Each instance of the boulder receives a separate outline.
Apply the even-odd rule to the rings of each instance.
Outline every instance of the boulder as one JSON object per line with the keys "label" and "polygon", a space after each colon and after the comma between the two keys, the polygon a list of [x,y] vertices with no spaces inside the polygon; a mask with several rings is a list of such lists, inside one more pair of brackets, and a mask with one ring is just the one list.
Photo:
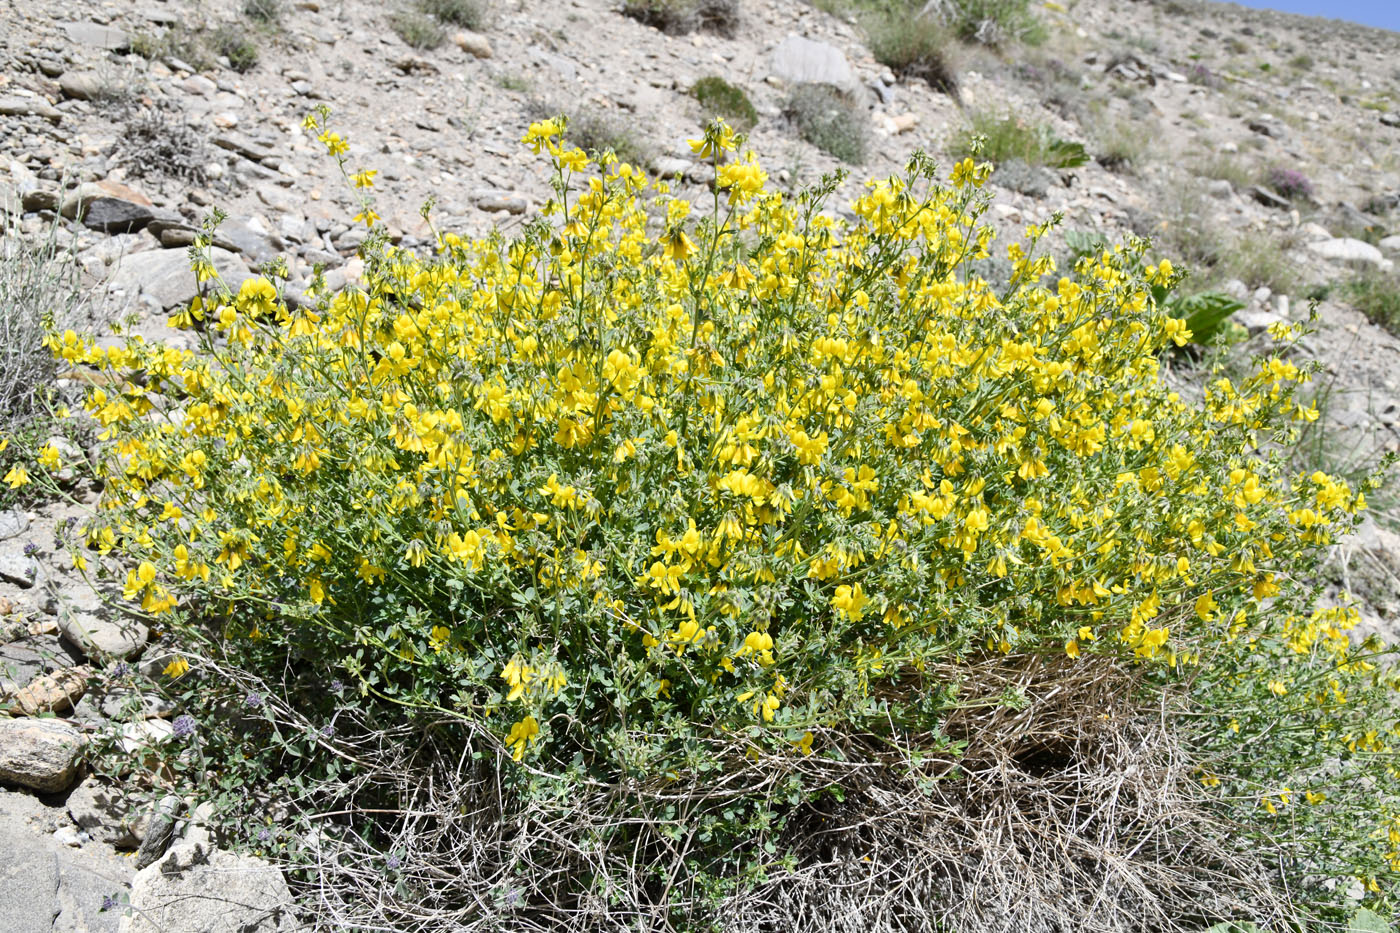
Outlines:
{"label": "boulder", "polygon": [[1369,267],[1384,270],[1388,264],[1379,248],[1363,241],[1349,238],[1336,238],[1311,242],[1307,244],[1308,250],[1323,259],[1351,266]]}
{"label": "boulder", "polygon": [[[128,255],[121,260],[108,284],[113,288],[150,296],[165,310],[188,304],[200,291],[185,251],[172,249],[141,252]],[[214,247],[211,252],[214,265],[225,285],[235,293],[244,280],[251,275],[246,265],[232,252]]]}
{"label": "boulder", "polygon": [[149,814],[137,814],[118,789],[103,784],[90,777],[74,787],[67,798],[66,805],[70,817],[79,828],[90,836],[121,849],[134,849],[139,845],[150,821]]}
{"label": "boulder", "polygon": [[117,28],[90,22],[74,22],[65,24],[63,28],[71,42],[78,44],[111,51],[122,51],[129,47],[129,38],[125,32]]}
{"label": "boulder", "polygon": [[129,914],[121,919],[120,933],[168,933],[177,929],[202,933],[289,933],[299,927],[292,912],[292,897],[280,870],[261,859],[229,853],[195,840],[175,844],[161,859],[137,872],[132,882]]}
{"label": "boulder", "polygon": [[83,184],[63,197],[59,210],[64,218],[80,220],[90,228],[109,233],[130,232],[144,227],[156,215],[151,201],[139,192],[123,184],[105,181]]}
{"label": "boulder", "polygon": [[66,789],[76,776],[83,743],[82,736],[76,728],[57,719],[21,719],[0,720],[0,781],[17,784],[41,792],[58,792]]}
{"label": "boulder", "polygon": [[102,95],[106,83],[98,73],[89,71],[68,71],[63,73],[59,79],[59,88],[66,98],[81,100],[91,100]]}
{"label": "boulder", "polygon": [[454,43],[463,51],[479,59],[488,59],[493,57],[493,50],[489,41],[486,37],[472,31],[460,31],[453,36]]}
{"label": "boulder", "polygon": [[87,585],[62,581],[50,583],[50,592],[60,632],[64,640],[78,649],[89,659],[101,662],[130,658],[144,648],[149,635],[148,627],[136,618],[124,616],[106,604],[100,595]]}
{"label": "boulder", "polygon": [[1400,254],[1400,235],[1393,235],[1381,239],[1378,244],[1378,248],[1384,252]]}
{"label": "boulder", "polygon": [[844,54],[833,45],[790,34],[770,53],[770,75],[788,85],[818,84],[830,87],[852,99],[861,99],[864,94],[864,87],[851,68]]}

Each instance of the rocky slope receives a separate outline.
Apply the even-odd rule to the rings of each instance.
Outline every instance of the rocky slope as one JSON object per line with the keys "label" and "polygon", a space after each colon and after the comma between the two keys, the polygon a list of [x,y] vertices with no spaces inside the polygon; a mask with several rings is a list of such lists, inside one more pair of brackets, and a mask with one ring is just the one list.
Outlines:
{"label": "rocky slope", "polygon": [[[1308,350],[1323,361],[1324,419],[1307,456],[1320,467],[1359,470],[1400,441],[1400,341],[1346,302],[1355,281],[1400,293],[1400,34],[1195,0],[1088,0],[1040,11],[1049,36],[1042,45],[954,49],[959,78],[955,94],[896,76],[872,56],[860,19],[837,2],[743,0],[735,34],[668,35],[621,15],[613,0],[497,0],[480,31],[456,31],[437,49],[413,50],[390,27],[391,8],[364,0],[285,1],[273,22],[256,22],[233,0],[11,0],[0,22],[0,188],[12,235],[40,237],[53,223],[81,266],[93,321],[131,320],[133,333],[167,338],[166,313],[196,293],[183,250],[212,206],[229,212],[216,242],[221,274],[231,283],[284,257],[294,297],[320,266],[334,285],[360,275],[350,189],[301,124],[311,107],[330,104],[354,168],[376,169],[380,214],[402,247],[425,248],[432,236],[417,207],[432,197],[436,225],[468,236],[517,227],[534,215],[549,193],[542,163],[517,142],[532,117],[562,109],[689,191],[710,181],[685,144],[704,116],[690,88],[714,74],[746,90],[759,117],[749,139],[772,177],[794,189],[841,165],[797,134],[787,104],[796,83],[829,84],[854,105],[869,154],[845,182],[835,208],[867,177],[895,172],[916,148],[949,162],[970,120],[1008,116],[1084,146],[1095,160],[1069,171],[1024,164],[999,170],[992,218],[1007,240],[1059,213],[1067,229],[1154,236],[1163,252],[1198,268],[1191,287],[1217,286],[1248,303],[1237,319],[1255,339],[1273,321],[1306,319],[1310,296],[1322,298]],[[131,891],[132,903],[153,912],[174,897],[206,897],[210,863],[246,878],[257,909],[248,929],[282,929],[281,890],[254,863],[207,851],[196,820],[159,815],[147,797],[123,801],[89,777],[74,789],[82,742],[104,734],[130,746],[188,739],[168,704],[141,690],[167,661],[145,626],[124,616],[81,582],[55,537],[81,508],[54,506],[0,513],[0,696],[17,719],[0,719],[0,780],[42,796],[0,791],[0,878],[0,926],[7,930],[115,929],[122,909],[100,910],[176,832],[185,839]],[[1370,627],[1395,633],[1400,604],[1395,500],[1377,496],[1378,518],[1338,551],[1335,583],[1363,597]],[[1173,363],[1186,383],[1199,375],[1190,359]],[[112,857],[149,839],[142,860]],[[97,493],[75,487],[75,498],[90,505]]]}

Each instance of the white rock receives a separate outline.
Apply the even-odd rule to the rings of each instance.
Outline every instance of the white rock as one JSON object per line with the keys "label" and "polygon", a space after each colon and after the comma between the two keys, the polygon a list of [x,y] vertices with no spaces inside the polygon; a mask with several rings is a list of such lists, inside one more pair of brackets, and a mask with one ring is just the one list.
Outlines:
{"label": "white rock", "polygon": [[1379,241],[1378,246],[1384,252],[1400,254],[1400,235],[1394,235],[1383,238]]}
{"label": "white rock", "polygon": [[1387,262],[1379,249],[1364,241],[1348,238],[1337,238],[1307,243],[1307,248],[1316,255],[1327,260],[1353,266],[1369,266],[1384,271]]}
{"label": "white rock", "polygon": [[160,860],[138,872],[131,883],[130,913],[122,917],[118,933],[168,933],[177,929],[205,933],[289,933],[298,927],[292,912],[292,897],[279,869],[257,858],[232,854],[200,843],[187,841],[174,845]]}
{"label": "white rock", "polygon": [[1310,241],[1315,241],[1331,239],[1332,235],[1328,230],[1315,222],[1310,221],[1300,226],[1300,233]]}
{"label": "white rock", "polygon": [[0,781],[17,784],[42,792],[54,792],[66,789],[76,775],[79,755],[83,746],[83,738],[76,728],[60,720],[19,718],[0,720]]}
{"label": "white rock", "polygon": [[836,46],[790,34],[772,52],[770,62],[770,75],[789,85],[816,84],[832,87],[852,97],[858,98],[863,95],[863,86],[852,70],[844,54]]}

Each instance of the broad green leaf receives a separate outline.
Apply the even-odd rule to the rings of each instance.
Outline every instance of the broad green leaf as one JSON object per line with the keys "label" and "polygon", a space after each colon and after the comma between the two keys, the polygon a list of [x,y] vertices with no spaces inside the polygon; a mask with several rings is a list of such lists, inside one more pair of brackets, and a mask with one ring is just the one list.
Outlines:
{"label": "broad green leaf", "polygon": [[1359,908],[1349,921],[1348,933],[1391,933],[1391,927],[1381,916],[1366,908]]}

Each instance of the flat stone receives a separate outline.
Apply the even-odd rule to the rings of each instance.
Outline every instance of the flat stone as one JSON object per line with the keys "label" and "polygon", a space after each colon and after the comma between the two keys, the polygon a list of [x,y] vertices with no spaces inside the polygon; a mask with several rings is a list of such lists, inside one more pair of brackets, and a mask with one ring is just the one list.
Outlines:
{"label": "flat stone", "polygon": [[0,578],[22,588],[28,589],[42,580],[44,573],[44,567],[37,558],[37,553],[31,554],[24,553],[30,542],[15,537],[0,542]]}
{"label": "flat stone", "polygon": [[160,860],[138,872],[132,882],[129,914],[122,919],[120,933],[168,933],[177,929],[205,933],[290,933],[299,926],[294,916],[290,892],[279,869],[255,857],[232,854],[195,840],[174,844]]}
{"label": "flat stone", "polygon": [[1378,248],[1364,241],[1348,238],[1336,238],[1307,243],[1307,248],[1316,255],[1327,260],[1353,266],[1368,266],[1383,270],[1388,263]]}
{"label": "flat stone", "polygon": [[88,22],[65,23],[63,28],[69,39],[75,43],[107,50],[120,51],[129,47],[129,38],[125,32],[117,28]]}
{"label": "flat stone", "polygon": [[59,912],[56,896],[59,885],[59,863],[52,854],[42,851],[35,852],[29,829],[21,823],[19,817],[0,814],[0,880],[4,886],[4,896],[0,896],[0,929],[10,933],[52,933],[54,920]]}
{"label": "flat stone", "polygon": [[52,123],[59,123],[62,117],[62,113],[41,99],[22,96],[0,96],[0,116],[26,116],[30,115],[42,117]]}
{"label": "flat stone", "polygon": [[66,712],[80,699],[87,688],[89,678],[93,675],[93,670],[85,665],[58,670],[36,678],[14,695],[13,706],[24,715],[34,716],[47,712]]}
{"label": "flat stone", "polygon": [[154,216],[153,203],[138,191],[120,183],[105,180],[81,185],[63,197],[59,210],[64,218],[80,220],[90,227],[107,233],[130,232],[146,225]]}
{"label": "flat stone", "polygon": [[0,721],[0,781],[16,784],[42,792],[57,792],[68,788],[76,775],[83,739],[76,728],[59,720],[20,718]]}
{"label": "flat stone", "polygon": [[[188,258],[183,250],[149,250],[132,254],[121,259],[108,284],[114,288],[124,289],[131,294],[149,295],[165,310],[188,304],[201,290],[190,267]],[[214,265],[225,285],[235,293],[244,280],[251,275],[247,267],[235,253],[215,247],[211,251]]]}
{"label": "flat stone", "polygon": [[1378,248],[1384,252],[1400,254],[1400,235],[1393,235],[1381,239],[1378,243]]}
{"label": "flat stone", "polygon": [[221,238],[232,245],[233,249],[241,254],[257,266],[275,259],[281,251],[285,249],[285,243],[280,237],[268,231],[261,221],[253,217],[227,219],[217,230]]}
{"label": "flat stone", "polygon": [[1289,210],[1292,206],[1292,202],[1267,187],[1260,185],[1254,185],[1249,190],[1250,196],[1257,202],[1267,207],[1283,210]]}

